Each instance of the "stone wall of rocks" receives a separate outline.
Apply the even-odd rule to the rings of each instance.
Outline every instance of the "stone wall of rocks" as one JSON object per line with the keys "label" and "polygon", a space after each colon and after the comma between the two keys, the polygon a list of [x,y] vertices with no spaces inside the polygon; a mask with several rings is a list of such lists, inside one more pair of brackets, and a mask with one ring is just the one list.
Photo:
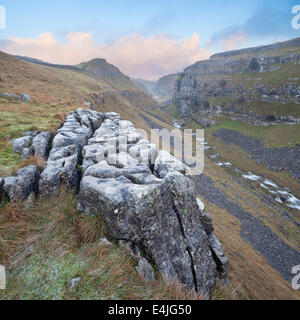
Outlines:
{"label": "stone wall of rocks", "polygon": [[[155,265],[163,277],[169,281],[179,281],[207,298],[210,292],[215,286],[218,277],[226,281],[228,269],[228,260],[225,256],[220,243],[214,234],[212,219],[206,211],[203,203],[197,199],[194,182],[189,176],[189,168],[165,151],[161,151],[136,130],[131,122],[121,120],[119,115],[114,113],[103,113],[79,110],[71,112],[63,125],[55,135],[45,170],[41,174],[36,166],[32,166],[19,170],[17,177],[0,179],[0,197],[7,194],[11,200],[25,200],[28,195],[39,191],[42,196],[57,194],[62,183],[78,192],[78,210],[86,214],[99,215],[104,219],[112,238],[119,241],[138,261],[137,271],[148,280],[154,280],[154,270],[151,266]],[[29,144],[23,136],[24,145],[28,148]]]}

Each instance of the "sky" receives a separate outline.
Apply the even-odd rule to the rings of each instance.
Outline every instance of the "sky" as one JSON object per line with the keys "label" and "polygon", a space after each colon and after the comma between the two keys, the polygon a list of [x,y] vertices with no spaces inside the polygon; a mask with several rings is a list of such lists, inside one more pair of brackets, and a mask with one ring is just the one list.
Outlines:
{"label": "sky", "polygon": [[213,53],[282,41],[300,36],[300,29],[294,30],[291,23],[294,16],[292,12],[293,6],[300,4],[300,0],[222,0],[103,0],[0,0],[0,9],[6,8],[6,28],[2,30],[0,20],[0,50],[12,54],[29,56],[53,63],[66,64],[75,64],[95,58],[104,58],[130,77],[155,80],[164,75],[181,71],[186,67],[200,60],[208,59]]}

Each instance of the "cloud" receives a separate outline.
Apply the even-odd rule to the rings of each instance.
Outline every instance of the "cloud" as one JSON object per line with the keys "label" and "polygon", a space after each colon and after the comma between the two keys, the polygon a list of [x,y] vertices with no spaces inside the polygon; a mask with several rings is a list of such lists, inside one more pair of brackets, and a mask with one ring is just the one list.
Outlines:
{"label": "cloud", "polygon": [[290,38],[300,36],[297,32],[291,28],[291,22],[292,18],[291,11],[292,6],[286,6],[281,8],[265,7],[258,8],[243,24],[229,26],[214,34],[211,38],[208,45],[211,49],[226,50],[238,49],[245,46],[245,44],[250,45],[266,44],[268,43],[290,39]]}
{"label": "cloud", "polygon": [[236,49],[248,41],[248,38],[246,34],[242,30],[238,30],[237,32],[232,34],[228,37],[222,40],[222,47],[227,51]]}
{"label": "cloud", "polygon": [[43,60],[51,63],[66,64],[75,64],[95,58],[104,58],[111,63],[120,68],[121,71],[132,77],[155,80],[163,75],[180,71],[184,68],[200,60],[207,59],[212,54],[209,50],[201,48],[200,43],[199,34],[194,34],[189,38],[182,41],[178,41],[166,35],[157,35],[149,37],[136,33],[123,37],[112,43],[103,42],[97,45],[90,33],[66,33],[66,43],[61,43],[50,33],[46,33],[40,34],[36,39],[28,38],[18,38],[14,37],[0,41],[0,49],[9,53],[17,55],[23,55]]}

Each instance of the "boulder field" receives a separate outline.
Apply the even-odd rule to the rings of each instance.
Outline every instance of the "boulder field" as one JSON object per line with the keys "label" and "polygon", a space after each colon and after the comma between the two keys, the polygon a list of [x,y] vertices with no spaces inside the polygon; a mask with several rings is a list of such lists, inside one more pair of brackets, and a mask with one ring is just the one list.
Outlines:
{"label": "boulder field", "polygon": [[[202,202],[197,197],[194,181],[189,175],[189,168],[165,151],[159,151],[156,145],[147,140],[138,132],[130,121],[121,120],[117,113],[102,113],[94,111],[78,109],[68,115],[64,124],[55,134],[45,170],[41,174],[37,167],[31,166],[19,170],[17,177],[0,178],[0,197],[7,196],[13,201],[24,200],[32,193],[40,193],[43,197],[58,194],[61,185],[66,185],[78,194],[78,210],[85,214],[101,216],[104,220],[111,237],[127,248],[138,261],[137,272],[150,281],[155,279],[155,271],[159,272],[166,281],[178,281],[208,299],[211,290],[215,287],[217,279],[227,282],[228,262],[221,245],[214,233],[213,223]],[[45,149],[42,148],[43,143],[34,143],[34,150],[48,150],[52,138],[46,133],[39,133],[34,136],[28,135],[13,143],[15,150],[22,153],[24,149],[32,147],[34,141],[45,138]]]}

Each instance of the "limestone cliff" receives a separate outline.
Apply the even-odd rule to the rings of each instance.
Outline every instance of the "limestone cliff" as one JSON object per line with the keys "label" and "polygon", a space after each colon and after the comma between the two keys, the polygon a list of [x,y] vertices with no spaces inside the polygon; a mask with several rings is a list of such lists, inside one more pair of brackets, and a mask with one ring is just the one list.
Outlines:
{"label": "limestone cliff", "polygon": [[[187,68],[179,76],[174,87],[173,102],[184,116],[193,116],[195,121],[200,120],[208,111],[211,119],[220,115],[233,116],[249,121],[257,120],[257,124],[271,121],[292,122],[298,123],[300,117],[298,105],[300,104],[300,81],[298,76],[300,68],[300,38],[287,42],[261,47],[232,51],[214,55],[208,60],[198,62]],[[216,105],[218,112],[214,113]]]}

